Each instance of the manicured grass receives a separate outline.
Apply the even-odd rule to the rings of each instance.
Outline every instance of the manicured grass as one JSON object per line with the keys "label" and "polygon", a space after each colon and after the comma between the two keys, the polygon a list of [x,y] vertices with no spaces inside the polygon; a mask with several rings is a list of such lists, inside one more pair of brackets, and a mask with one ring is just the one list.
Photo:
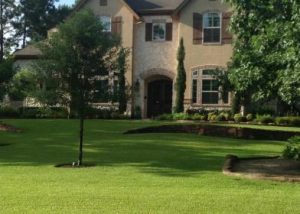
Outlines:
{"label": "manicured grass", "polygon": [[248,180],[224,176],[221,172],[224,158],[227,154],[235,154],[241,156],[264,155],[278,155],[282,149],[283,142],[270,142],[238,140],[213,137],[204,137],[186,134],[155,134],[123,135],[122,132],[128,129],[161,124],[160,122],[130,121],[102,121],[92,120],[87,122],[86,127],[85,150],[85,160],[97,164],[96,168],[76,169],[70,169],[54,168],[55,164],[75,161],[77,156],[78,121],[54,120],[6,120],[6,122],[24,129],[24,133],[18,134],[0,132],[0,144],[12,144],[0,147],[0,213],[131,213],[231,213],[299,213],[300,207],[300,184]]}

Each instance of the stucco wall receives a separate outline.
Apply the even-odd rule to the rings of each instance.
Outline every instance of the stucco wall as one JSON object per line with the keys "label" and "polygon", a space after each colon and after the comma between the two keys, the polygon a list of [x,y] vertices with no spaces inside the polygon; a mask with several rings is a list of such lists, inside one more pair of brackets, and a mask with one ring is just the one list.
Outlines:
{"label": "stucco wall", "polygon": [[133,13],[119,0],[108,0],[108,5],[106,6],[100,6],[99,0],[88,0],[83,7],[83,9],[91,9],[94,13],[95,15],[100,16],[107,16],[114,17],[121,16],[122,18],[122,45],[125,47],[130,49],[130,55],[128,58],[128,71],[126,75],[127,82],[131,85],[132,81],[132,58],[133,36],[134,17]]}
{"label": "stucco wall", "polygon": [[185,41],[186,55],[185,65],[187,74],[187,88],[185,96],[188,101],[192,99],[192,91],[191,93],[192,85],[191,83],[192,79],[192,68],[208,65],[214,65],[224,67],[226,67],[232,55],[232,44],[200,45],[193,45],[193,13],[203,13],[209,11],[229,12],[230,8],[228,4],[223,3],[223,1],[219,0],[214,1],[204,0],[196,0],[198,1],[193,1],[189,4],[182,10],[180,14],[179,37],[183,37]]}
{"label": "stucco wall", "polygon": [[[135,106],[140,106],[142,111],[142,116],[146,118],[147,110],[147,89],[150,79],[160,75],[171,79],[175,81],[177,63],[176,56],[178,45],[178,27],[179,23],[170,16],[143,16],[143,22],[135,25],[134,42],[134,56],[133,60],[134,72],[134,82],[139,81],[140,84],[139,93],[136,94]],[[173,23],[172,34],[172,41],[146,41],[145,39],[146,23],[152,23],[154,19],[155,20],[164,20],[169,23],[171,22]],[[174,103],[174,97],[173,100]]]}

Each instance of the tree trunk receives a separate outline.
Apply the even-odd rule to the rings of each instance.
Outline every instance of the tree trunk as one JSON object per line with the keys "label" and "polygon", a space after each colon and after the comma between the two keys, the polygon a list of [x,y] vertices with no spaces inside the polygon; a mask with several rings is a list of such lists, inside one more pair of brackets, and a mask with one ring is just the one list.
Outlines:
{"label": "tree trunk", "polygon": [[78,166],[81,166],[83,163],[83,145],[84,129],[84,116],[81,112],[80,117],[80,137],[79,152],[78,162]]}
{"label": "tree trunk", "polygon": [[0,0],[0,64],[3,61],[4,57],[4,31],[3,27],[4,29],[3,16],[3,0]]}
{"label": "tree trunk", "polygon": [[[83,163],[83,144],[84,132],[84,128],[85,110],[84,93],[83,89],[81,89],[80,92],[79,104],[79,108],[80,126],[80,136],[79,149],[78,166],[81,166]],[[84,88],[84,86],[81,87]]]}

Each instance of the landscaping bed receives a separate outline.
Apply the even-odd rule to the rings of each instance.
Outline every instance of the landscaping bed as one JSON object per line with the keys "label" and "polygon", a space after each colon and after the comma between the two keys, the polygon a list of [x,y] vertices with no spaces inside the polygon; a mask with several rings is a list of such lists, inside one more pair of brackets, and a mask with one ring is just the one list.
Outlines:
{"label": "landscaping bed", "polygon": [[253,179],[263,179],[279,181],[300,182],[300,161],[290,160],[283,159],[278,157],[265,157],[243,158],[239,158],[236,156],[228,155],[225,162],[223,169],[223,173],[226,175],[235,176]]}
{"label": "landscaping bed", "polygon": [[129,134],[152,133],[192,133],[207,136],[228,137],[232,138],[245,139],[268,140],[285,141],[293,136],[300,135],[300,132],[284,131],[278,131],[257,129],[236,127],[231,127],[221,126],[209,124],[180,124],[178,125],[166,125],[149,127],[131,130],[124,133]]}
{"label": "landscaping bed", "polygon": [[23,131],[22,130],[13,126],[6,124],[0,121],[0,131],[13,132],[19,133]]}

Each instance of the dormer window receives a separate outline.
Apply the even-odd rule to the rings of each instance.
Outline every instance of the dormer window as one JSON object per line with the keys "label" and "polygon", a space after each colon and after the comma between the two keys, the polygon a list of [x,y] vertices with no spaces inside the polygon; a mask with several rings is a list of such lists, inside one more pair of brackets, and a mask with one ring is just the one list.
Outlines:
{"label": "dormer window", "polygon": [[153,25],[153,41],[165,41],[166,37],[166,23],[162,22],[154,22]]}
{"label": "dormer window", "polygon": [[112,30],[112,21],[111,17],[107,16],[100,16],[100,20],[103,26],[103,32],[111,32]]}
{"label": "dormer window", "polygon": [[209,12],[203,15],[203,43],[220,43],[221,41],[221,16],[219,13],[215,12]]}

